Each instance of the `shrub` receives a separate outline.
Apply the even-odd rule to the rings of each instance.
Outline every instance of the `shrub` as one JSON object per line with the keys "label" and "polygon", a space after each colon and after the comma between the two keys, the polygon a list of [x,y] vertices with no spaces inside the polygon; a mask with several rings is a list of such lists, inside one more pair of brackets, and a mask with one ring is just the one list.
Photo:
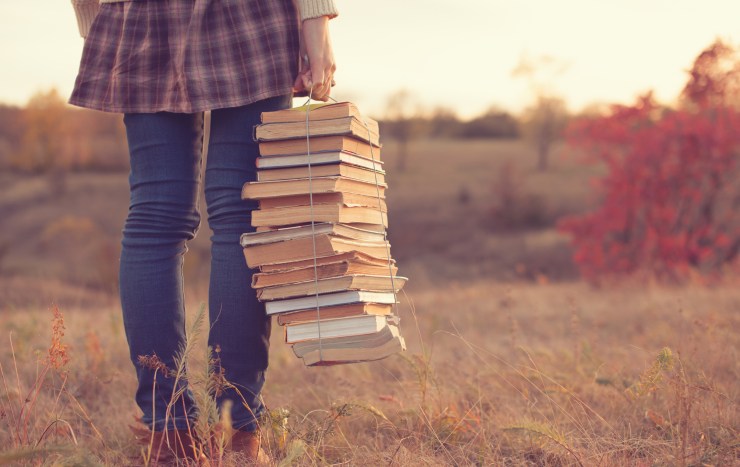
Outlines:
{"label": "shrub", "polygon": [[661,278],[682,279],[696,272],[713,275],[721,272],[729,265],[736,264],[740,245],[740,220],[735,211],[740,201],[740,188],[736,182],[740,173],[740,116],[737,91],[740,78],[740,61],[735,59],[732,66],[727,67],[728,57],[735,57],[735,51],[718,41],[700,55],[690,73],[691,77],[684,91],[683,104],[678,110],[659,107],[649,93],[631,106],[614,106],[606,116],[583,118],[573,123],[568,130],[569,143],[586,153],[588,161],[606,164],[608,173],[596,183],[604,200],[596,211],[563,219],[559,227],[572,235],[575,246],[575,260],[584,276],[592,279],[606,275],[619,275],[642,270]]}

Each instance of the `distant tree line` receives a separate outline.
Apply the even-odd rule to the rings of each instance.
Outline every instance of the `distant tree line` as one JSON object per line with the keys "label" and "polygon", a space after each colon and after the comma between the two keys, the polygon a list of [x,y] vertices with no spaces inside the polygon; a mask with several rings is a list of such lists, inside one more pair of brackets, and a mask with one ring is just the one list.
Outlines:
{"label": "distant tree line", "polygon": [[79,109],[67,105],[55,89],[34,95],[24,107],[0,105],[0,170],[16,170],[33,173],[75,170],[125,170],[128,166],[128,156],[123,125],[120,115]]}
{"label": "distant tree line", "polygon": [[388,100],[385,114],[381,120],[382,133],[384,137],[395,140],[399,145],[398,168],[403,171],[407,164],[408,143],[419,138],[472,139],[524,139],[538,151],[538,169],[543,171],[548,169],[548,160],[551,149],[555,143],[561,139],[570,118],[564,99],[554,95],[538,94],[534,103],[525,109],[519,117],[495,106],[480,115],[470,119],[461,119],[454,110],[444,107],[439,107],[430,112],[424,112],[409,91],[402,89],[390,95]]}
{"label": "distant tree line", "polygon": [[515,139],[521,136],[520,123],[515,116],[503,110],[494,107],[479,116],[466,120],[460,118],[453,110],[446,108],[438,108],[428,115],[405,115],[400,117],[390,116],[381,120],[381,134],[396,139],[402,138],[407,134],[411,135],[411,139],[421,137],[464,139],[482,138],[501,139]]}
{"label": "distant tree line", "polygon": [[[35,94],[24,107],[0,104],[0,169],[39,173],[54,171],[96,170],[105,171],[127,170],[128,156],[125,138],[125,131],[120,115],[75,108],[68,105],[55,89]],[[409,142],[419,138],[470,139],[510,139],[525,138],[538,147],[544,161],[550,145],[560,137],[566,116],[564,103],[535,106],[527,110],[519,117],[497,107],[492,107],[480,115],[469,119],[463,119],[451,108],[439,107],[430,112],[422,112],[414,103],[414,98],[409,92],[402,90],[390,95],[386,114],[380,120],[384,138],[395,140],[400,146],[400,153],[404,153]],[[404,164],[406,159],[402,156],[399,160]]]}

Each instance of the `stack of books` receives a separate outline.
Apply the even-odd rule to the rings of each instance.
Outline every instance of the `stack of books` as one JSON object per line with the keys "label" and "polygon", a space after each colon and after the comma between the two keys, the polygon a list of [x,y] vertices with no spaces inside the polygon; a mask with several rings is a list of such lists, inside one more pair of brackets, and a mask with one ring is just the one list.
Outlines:
{"label": "stack of books", "polygon": [[261,114],[262,124],[255,127],[255,137],[259,142],[260,156],[257,161],[257,181],[244,184],[242,198],[259,201],[259,209],[252,212],[252,223],[257,232],[242,234],[241,241],[248,266],[261,270],[254,275],[252,284],[268,315],[277,315],[277,322],[285,328],[285,339],[307,366],[378,360],[405,349],[405,344],[398,328],[398,319],[393,312],[397,294],[408,280],[398,275],[385,233],[388,225],[385,192],[387,187],[380,151],[378,123],[361,116],[356,106],[347,102],[332,104],[320,104]]}

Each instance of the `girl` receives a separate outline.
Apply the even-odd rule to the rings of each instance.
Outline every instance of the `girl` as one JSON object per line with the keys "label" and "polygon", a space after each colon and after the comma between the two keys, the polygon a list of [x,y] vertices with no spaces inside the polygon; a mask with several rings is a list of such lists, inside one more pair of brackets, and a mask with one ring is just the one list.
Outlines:
{"label": "girl", "polygon": [[[335,67],[328,31],[328,20],[338,15],[332,0],[245,0],[99,0],[73,0],[81,35],[86,37],[80,67],[69,103],[97,110],[123,113],[130,155],[130,209],[124,225],[120,266],[120,293],[125,331],[138,381],[135,397],[148,430],[141,436],[147,444],[154,436],[154,446],[164,445],[167,456],[197,458],[197,442],[192,438],[195,405],[190,391],[166,375],[185,339],[182,265],[187,241],[195,236],[200,220],[197,203],[200,180],[204,111],[211,110],[210,138],[204,177],[208,222],[213,234],[209,296],[210,346],[219,349],[220,369],[232,386],[216,396],[219,408],[229,400],[234,429],[230,447],[255,461],[261,445],[256,423],[263,409],[260,397],[268,361],[269,322],[250,285],[252,272],[246,266],[239,243],[241,233],[252,231],[250,213],[257,205],[239,198],[243,183],[254,180],[258,146],[252,139],[252,127],[259,123],[260,113],[290,107],[293,92],[311,92],[314,99],[328,99]],[[183,396],[172,402],[172,395],[181,389]]]}

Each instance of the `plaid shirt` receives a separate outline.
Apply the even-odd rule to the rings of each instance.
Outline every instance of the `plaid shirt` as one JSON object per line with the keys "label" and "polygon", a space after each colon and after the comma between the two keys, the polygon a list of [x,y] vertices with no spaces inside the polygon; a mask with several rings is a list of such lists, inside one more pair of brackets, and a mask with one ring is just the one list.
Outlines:
{"label": "plaid shirt", "polygon": [[292,0],[242,0],[236,1],[194,0],[107,3],[102,5],[85,42],[79,71],[69,103],[75,105],[109,112],[146,113],[164,111],[186,113],[245,105],[267,98],[290,93],[297,72],[298,50],[298,17]]}

